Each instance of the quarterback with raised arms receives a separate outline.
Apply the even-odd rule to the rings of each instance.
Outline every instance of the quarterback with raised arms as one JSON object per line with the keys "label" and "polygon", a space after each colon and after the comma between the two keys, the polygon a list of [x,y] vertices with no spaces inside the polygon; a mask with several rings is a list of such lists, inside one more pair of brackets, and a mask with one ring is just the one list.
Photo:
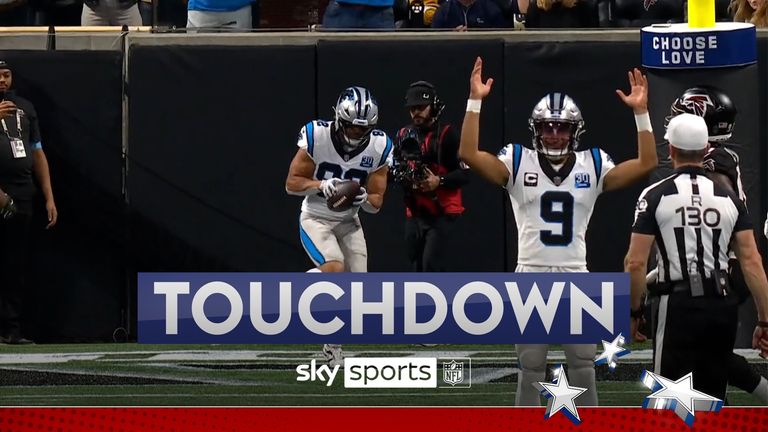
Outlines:
{"label": "quarterback with raised arms", "polygon": [[[655,144],[647,108],[647,79],[636,69],[628,74],[631,91],[629,95],[616,91],[621,100],[634,111],[637,123],[638,157],[616,165],[604,151],[598,148],[584,149],[578,145],[586,127],[581,111],[572,98],[561,92],[553,92],[542,98],[534,107],[529,119],[529,126],[533,135],[533,150],[518,144],[509,144],[496,155],[478,150],[481,102],[491,91],[493,79],[482,82],[482,60],[477,58],[470,78],[470,96],[461,134],[460,157],[472,169],[493,183],[505,188],[510,198],[518,229],[518,259],[517,272],[586,272],[586,230],[597,198],[602,192],[626,187],[646,177],[657,165]],[[520,367],[515,404],[525,406],[540,406],[540,394],[533,384],[544,380],[548,345],[521,344],[516,346]],[[596,344],[564,345],[571,384],[589,389],[579,399],[580,405],[597,406],[594,363]]]}

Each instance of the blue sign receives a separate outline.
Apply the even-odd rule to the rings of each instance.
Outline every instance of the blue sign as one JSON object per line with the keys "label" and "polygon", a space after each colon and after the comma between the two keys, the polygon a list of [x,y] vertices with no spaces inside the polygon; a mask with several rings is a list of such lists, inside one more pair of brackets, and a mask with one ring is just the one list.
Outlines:
{"label": "blue sign", "polygon": [[757,63],[756,31],[754,25],[743,23],[718,23],[714,28],[692,29],[686,24],[658,24],[646,27],[641,30],[642,60],[643,66],[650,68],[672,69],[713,68],[740,66]]}
{"label": "blue sign", "polygon": [[140,273],[138,289],[138,338],[140,343],[210,343],[223,344],[302,343],[449,343],[453,344],[572,343],[597,343],[603,340],[611,340],[620,333],[629,334],[629,275],[624,273],[267,273]]}

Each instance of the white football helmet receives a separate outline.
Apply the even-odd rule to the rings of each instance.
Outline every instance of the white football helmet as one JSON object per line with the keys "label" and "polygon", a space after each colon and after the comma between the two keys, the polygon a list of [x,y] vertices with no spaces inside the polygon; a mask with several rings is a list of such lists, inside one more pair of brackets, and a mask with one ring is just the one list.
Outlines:
{"label": "white football helmet", "polygon": [[[529,128],[533,133],[533,143],[534,149],[550,158],[560,158],[578,149],[579,139],[585,131],[584,127],[585,123],[579,108],[571,97],[562,92],[554,92],[543,97],[535,106],[529,119]],[[562,127],[567,127],[570,135],[568,143],[563,148],[549,148],[542,138],[545,127],[557,130]]]}
{"label": "white football helmet", "polygon": [[[335,117],[334,123],[336,136],[345,144],[353,148],[367,143],[370,138],[371,133],[377,124],[379,118],[378,109],[378,105],[370,91],[362,87],[356,87],[346,88],[341,94],[334,109]],[[361,138],[350,138],[344,129],[351,126],[357,126],[364,127],[367,129]]]}

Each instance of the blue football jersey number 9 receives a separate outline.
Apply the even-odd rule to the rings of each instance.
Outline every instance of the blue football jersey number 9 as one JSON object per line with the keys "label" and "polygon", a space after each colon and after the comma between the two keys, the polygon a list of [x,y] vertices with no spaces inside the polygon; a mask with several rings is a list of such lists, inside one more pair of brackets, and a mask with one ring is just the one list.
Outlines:
{"label": "blue football jersey number 9", "polygon": [[544,221],[550,223],[557,223],[561,224],[561,234],[555,234],[550,230],[540,230],[540,238],[543,244],[547,246],[567,246],[571,243],[573,236],[573,224],[574,198],[569,192],[560,192],[550,191],[543,194],[540,199],[541,205],[541,216]]}
{"label": "blue football jersey number 9", "polygon": [[362,170],[352,168],[344,172],[343,168],[337,164],[327,162],[323,162],[318,165],[316,173],[316,179],[321,180],[332,178],[339,178],[347,180],[357,180],[359,184],[364,185],[367,179],[368,173]]}

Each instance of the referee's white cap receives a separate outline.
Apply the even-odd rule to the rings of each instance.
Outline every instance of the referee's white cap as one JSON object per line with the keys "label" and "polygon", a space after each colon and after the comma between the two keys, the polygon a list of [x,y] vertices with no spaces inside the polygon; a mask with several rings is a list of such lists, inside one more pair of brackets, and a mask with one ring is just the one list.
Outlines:
{"label": "referee's white cap", "polygon": [[664,138],[674,147],[683,150],[702,150],[706,148],[708,144],[708,128],[705,121],[702,117],[687,113],[683,113],[676,116],[669,121]]}

